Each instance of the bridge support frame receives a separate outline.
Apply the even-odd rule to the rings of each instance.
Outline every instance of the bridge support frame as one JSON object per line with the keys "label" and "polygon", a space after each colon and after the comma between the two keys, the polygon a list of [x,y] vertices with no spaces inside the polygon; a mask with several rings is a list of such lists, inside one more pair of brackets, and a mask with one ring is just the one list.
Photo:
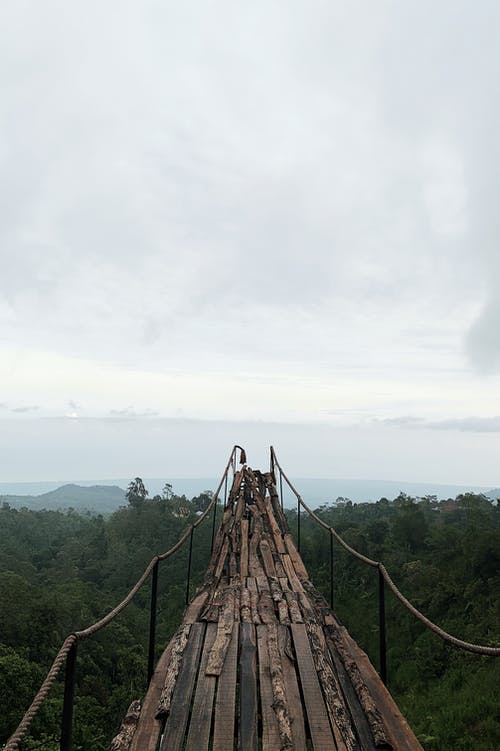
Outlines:
{"label": "bridge support frame", "polygon": [[72,644],[66,659],[66,664],[64,694],[61,732],[60,747],[60,751],[71,751],[72,747],[72,733],[73,717],[74,699],[76,679],[77,641]]}
{"label": "bridge support frame", "polygon": [[153,568],[152,574],[151,593],[150,616],[149,638],[148,657],[148,663],[147,684],[148,688],[154,672],[155,652],[156,625],[157,605],[158,579],[158,574],[159,560],[157,559]]}
{"label": "bridge support frame", "polygon": [[378,589],[379,611],[379,649],[380,675],[381,679],[386,686],[387,684],[387,665],[386,642],[386,626],[385,603],[385,581],[381,570],[379,566],[378,571]]}

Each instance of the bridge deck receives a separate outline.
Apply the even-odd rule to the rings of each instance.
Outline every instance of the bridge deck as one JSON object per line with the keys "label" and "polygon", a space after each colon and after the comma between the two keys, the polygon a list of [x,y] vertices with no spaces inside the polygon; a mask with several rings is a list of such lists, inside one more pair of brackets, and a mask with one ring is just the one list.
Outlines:
{"label": "bridge deck", "polygon": [[211,751],[301,749],[353,751],[387,749],[421,751],[421,747],[366,656],[332,614],[322,596],[313,587],[286,526],[271,475],[244,468],[236,473],[203,588],[187,609],[180,628],[161,657],[146,696],[130,748],[131,751]]}

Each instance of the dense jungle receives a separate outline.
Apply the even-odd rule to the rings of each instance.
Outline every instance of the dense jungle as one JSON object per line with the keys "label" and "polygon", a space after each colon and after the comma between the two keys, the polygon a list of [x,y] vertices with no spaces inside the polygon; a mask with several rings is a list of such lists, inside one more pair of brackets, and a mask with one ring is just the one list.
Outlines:
{"label": "dense jungle", "polygon": [[[211,499],[208,492],[189,500],[167,486],[163,494],[150,499],[138,478],[130,485],[123,507],[108,517],[67,511],[37,511],[0,505],[0,748],[25,712],[66,635],[97,620],[125,596],[154,555],[170,548]],[[440,501],[432,496],[417,500],[401,493],[396,499],[360,504],[343,498],[319,508],[318,513],[359,551],[384,562],[402,592],[428,617],[453,634],[469,641],[498,646],[500,641],[500,509],[483,496],[468,494]],[[387,592],[388,686],[426,751],[497,751],[500,746],[500,660],[454,650],[427,630]],[[79,645],[74,730],[74,751],[104,751],[132,699],[145,693],[150,587],[148,582],[130,605],[107,628]],[[365,566],[334,545],[334,612],[378,667],[377,572]],[[157,636],[158,656],[180,623],[186,595],[187,545],[160,566]],[[330,536],[302,512],[301,517],[301,551],[313,583],[330,598]],[[62,678],[57,681],[23,744],[24,751],[58,751],[63,687]],[[211,523],[208,518],[196,531],[194,539],[191,596],[201,581],[210,556]],[[297,529],[297,511],[289,509],[286,514],[292,533]]]}

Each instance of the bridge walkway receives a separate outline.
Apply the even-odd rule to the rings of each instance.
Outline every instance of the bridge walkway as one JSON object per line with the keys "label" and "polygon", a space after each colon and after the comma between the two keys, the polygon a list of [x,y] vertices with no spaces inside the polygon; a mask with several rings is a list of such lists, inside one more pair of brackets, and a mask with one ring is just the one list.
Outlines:
{"label": "bridge walkway", "polygon": [[130,727],[115,739],[110,748],[120,749],[126,746],[132,751],[247,751],[290,749],[313,751],[375,751],[379,749],[423,751],[365,653],[361,650],[332,613],[323,597],[313,586],[289,532],[271,473],[261,473],[246,466],[236,472],[203,585],[186,610],[182,623],[157,664],[130,743]]}

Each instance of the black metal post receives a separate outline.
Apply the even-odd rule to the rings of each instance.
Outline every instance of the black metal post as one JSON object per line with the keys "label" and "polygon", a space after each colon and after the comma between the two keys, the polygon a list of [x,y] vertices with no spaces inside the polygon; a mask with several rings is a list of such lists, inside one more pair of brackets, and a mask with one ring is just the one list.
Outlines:
{"label": "black metal post", "polygon": [[227,503],[227,492],[228,476],[227,471],[225,476],[224,495],[224,510],[226,509]]}
{"label": "black metal post", "polygon": [[66,665],[64,695],[61,732],[60,747],[60,751],[71,751],[72,745],[72,728],[74,701],[76,673],[77,643],[75,640],[68,653],[66,660]]}
{"label": "black metal post", "polygon": [[300,554],[301,546],[301,521],[300,506],[300,502],[298,498],[297,501],[297,533],[298,551]]}
{"label": "black metal post", "polygon": [[149,685],[154,672],[155,644],[156,625],[157,603],[158,579],[158,569],[159,561],[157,560],[153,568],[152,575],[150,614],[149,643],[148,656],[148,662],[147,685]]}
{"label": "black metal post", "polygon": [[333,609],[333,580],[334,573],[333,542],[333,534],[331,529],[329,533],[330,535],[330,608]]}
{"label": "black metal post", "polygon": [[191,571],[192,554],[193,540],[194,527],[192,527],[190,535],[189,549],[188,566],[187,576],[186,591],[186,596],[185,601],[187,606],[189,603],[190,579]]}
{"label": "black metal post", "polygon": [[281,508],[283,512],[283,480],[281,470],[280,471],[280,494]]}
{"label": "black metal post", "polygon": [[382,572],[379,567],[378,572],[379,620],[379,649],[380,671],[380,676],[384,684],[387,684],[387,666],[386,643],[386,628],[385,605],[385,584]]}
{"label": "black metal post", "polygon": [[211,553],[213,553],[214,543],[215,532],[216,514],[218,502],[218,498],[217,498],[214,504],[213,515],[212,525],[211,542]]}

